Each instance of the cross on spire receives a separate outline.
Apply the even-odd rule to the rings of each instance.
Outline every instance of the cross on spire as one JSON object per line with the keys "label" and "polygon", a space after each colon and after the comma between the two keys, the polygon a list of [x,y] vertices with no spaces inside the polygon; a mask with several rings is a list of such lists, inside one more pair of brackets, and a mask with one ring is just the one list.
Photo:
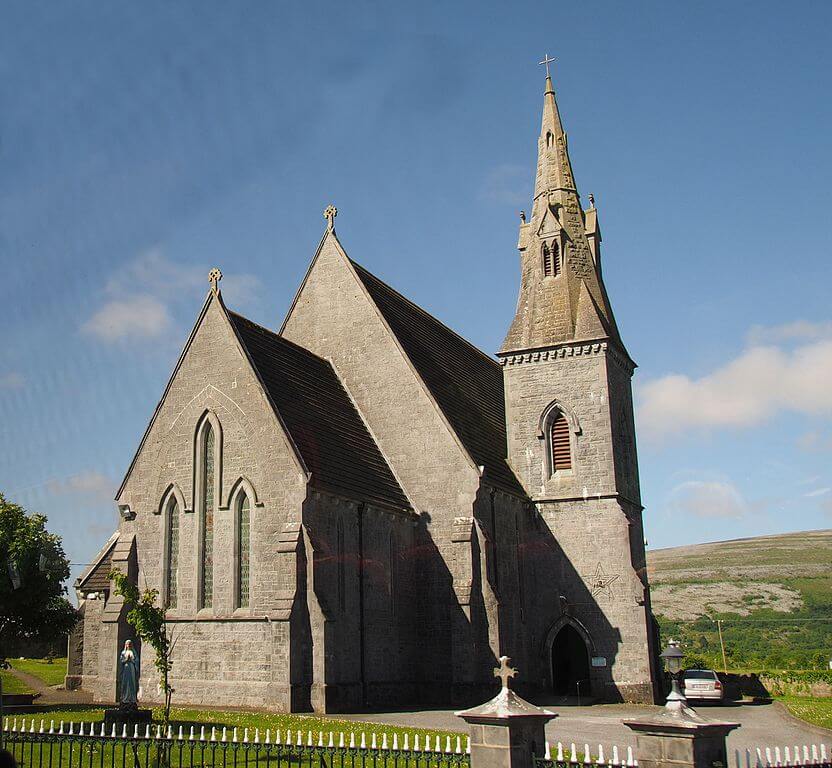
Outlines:
{"label": "cross on spire", "polygon": [[551,77],[550,76],[549,64],[555,61],[555,58],[550,58],[546,52],[543,60],[538,65],[545,65],[547,77]]}
{"label": "cross on spire", "polygon": [[211,286],[211,289],[214,294],[217,294],[219,289],[218,285],[223,276],[219,268],[214,267],[210,271],[208,275],[208,279]]}
{"label": "cross on spire", "polygon": [[330,204],[326,208],[323,215],[327,220],[327,227],[331,232],[334,228],[334,220],[338,213],[337,209],[334,205]]}
{"label": "cross on spire", "polygon": [[509,680],[517,675],[517,670],[510,666],[510,658],[506,656],[501,656],[499,660],[500,666],[493,670],[494,677],[500,678],[503,689],[509,689]]}

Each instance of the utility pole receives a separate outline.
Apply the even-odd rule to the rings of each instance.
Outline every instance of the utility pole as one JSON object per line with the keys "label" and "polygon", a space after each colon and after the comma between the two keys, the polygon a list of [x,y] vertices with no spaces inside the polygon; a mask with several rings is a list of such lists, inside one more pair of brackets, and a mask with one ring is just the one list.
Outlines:
{"label": "utility pole", "polygon": [[726,653],[724,644],[721,623],[722,625],[722,620],[716,620],[717,625],[720,643],[723,662],[724,673],[727,674],[727,664]]}

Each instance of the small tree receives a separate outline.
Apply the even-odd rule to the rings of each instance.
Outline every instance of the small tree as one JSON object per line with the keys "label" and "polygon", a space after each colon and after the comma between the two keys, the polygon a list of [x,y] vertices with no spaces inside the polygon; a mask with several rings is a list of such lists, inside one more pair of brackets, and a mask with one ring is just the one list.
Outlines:
{"label": "small tree", "polygon": [[172,653],[174,643],[167,631],[164,606],[157,606],[158,590],[146,588],[143,592],[121,571],[114,569],[109,574],[115,585],[115,592],[123,597],[128,606],[127,621],[135,630],[138,637],[153,648],[155,655],[154,665],[159,673],[160,679],[159,685],[164,695],[164,706],[163,723],[165,730],[169,723],[172,694],[174,690],[170,684],[169,676],[172,665]]}
{"label": "small tree", "polygon": [[66,598],[67,588],[62,584],[70,575],[69,564],[62,547],[61,537],[46,531],[46,516],[36,514],[28,515],[23,507],[8,501],[0,493],[0,667],[5,662],[6,654],[24,644],[55,642],[71,630],[78,618],[77,612]]}

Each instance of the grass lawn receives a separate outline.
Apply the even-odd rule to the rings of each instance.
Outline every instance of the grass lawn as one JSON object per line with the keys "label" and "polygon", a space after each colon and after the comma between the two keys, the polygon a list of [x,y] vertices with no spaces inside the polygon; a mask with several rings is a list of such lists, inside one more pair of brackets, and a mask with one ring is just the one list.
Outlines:
{"label": "grass lawn", "polygon": [[791,714],[805,721],[825,728],[832,729],[832,698],[802,697],[788,696],[778,698],[788,709]]}
{"label": "grass lawn", "polygon": [[[389,738],[396,732],[400,738],[407,732],[412,743],[413,736],[418,733],[422,742],[426,734],[434,739],[438,734],[442,739],[442,747],[446,746],[444,737],[451,735],[454,747],[456,736],[464,734],[464,724],[460,722],[460,731],[442,731],[353,721],[310,715],[211,710],[200,710],[172,708],[171,719],[176,730],[181,723],[187,735],[192,724],[195,728],[195,735],[199,735],[199,726],[205,724],[208,738],[212,724],[217,727],[217,738],[221,737],[222,726],[228,727],[228,738],[231,739],[231,730],[237,726],[239,739],[243,738],[243,729],[248,728],[252,739],[255,729],[259,728],[262,740],[265,736],[266,729],[270,729],[274,741],[276,728],[281,730],[283,740],[287,729],[292,729],[292,741],[296,740],[296,732],[300,730],[305,744],[310,730],[313,734],[314,742],[317,743],[319,732],[323,732],[326,741],[329,733],[334,733],[337,741],[339,733],[343,732],[347,741],[351,732],[358,734],[363,730],[369,739],[374,732],[379,736],[386,732]],[[33,716],[38,724],[43,718],[47,730],[53,720],[56,730],[62,719],[67,727],[70,722],[100,722],[104,719],[102,708],[80,706],[71,708],[56,708],[25,715],[16,715],[19,721],[24,716],[28,723]],[[161,708],[154,708],[154,721],[160,721],[162,712]]]}
{"label": "grass lawn", "polygon": [[2,678],[3,694],[11,694],[32,693],[32,690],[7,670],[0,670],[0,676]]}
{"label": "grass lawn", "polygon": [[46,685],[51,686],[63,684],[66,673],[66,658],[56,658],[50,663],[43,659],[8,659],[13,668],[32,675],[42,680]]}

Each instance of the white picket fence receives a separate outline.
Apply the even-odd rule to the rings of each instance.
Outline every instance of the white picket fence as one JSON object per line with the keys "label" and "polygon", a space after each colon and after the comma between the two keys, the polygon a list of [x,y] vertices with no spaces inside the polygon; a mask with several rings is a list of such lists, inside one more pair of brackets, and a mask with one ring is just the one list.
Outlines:
{"label": "white picket fence", "polygon": [[599,765],[620,766],[630,768],[637,768],[638,762],[634,755],[632,746],[623,747],[620,751],[618,746],[614,746],[610,749],[599,744],[594,757],[587,743],[583,745],[583,752],[580,757],[575,743],[571,743],[568,750],[562,742],[553,745],[547,742],[545,752],[544,760],[554,763],[580,766]]}
{"label": "white picket fence", "polygon": [[799,766],[808,768],[824,766],[829,766],[832,755],[832,750],[828,750],[826,744],[817,744],[789,747],[758,747],[754,749],[735,750],[736,768],[769,768]]}
{"label": "white picket fence", "polygon": [[470,740],[468,736],[432,736],[416,733],[393,734],[357,731],[339,733],[296,729],[267,729],[263,732],[258,728],[253,729],[222,726],[179,727],[169,726],[164,733],[161,725],[148,725],[141,727],[137,724],[130,730],[125,723],[120,730],[114,725],[108,731],[103,723],[81,722],[48,721],[48,726],[46,720],[7,718],[3,725],[3,731],[9,734],[32,734],[119,739],[166,740],[228,744],[255,744],[317,748],[361,749],[451,754],[470,754]]}

